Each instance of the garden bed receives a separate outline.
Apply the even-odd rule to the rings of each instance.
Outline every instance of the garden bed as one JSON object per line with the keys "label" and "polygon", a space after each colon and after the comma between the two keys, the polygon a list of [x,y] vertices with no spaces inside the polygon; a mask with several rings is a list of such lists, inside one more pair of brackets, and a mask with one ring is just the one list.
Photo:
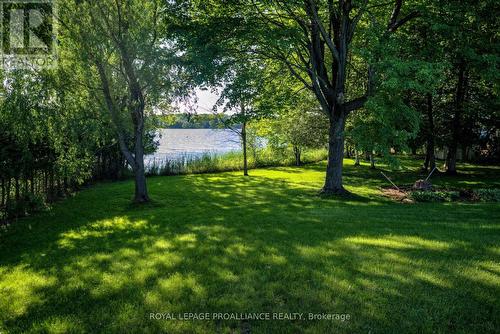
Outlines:
{"label": "garden bed", "polygon": [[449,188],[433,187],[427,190],[416,190],[413,185],[398,185],[399,190],[392,186],[387,186],[381,187],[382,194],[387,197],[399,202],[407,203],[424,202],[483,202],[500,202],[500,189],[476,189],[454,188]]}

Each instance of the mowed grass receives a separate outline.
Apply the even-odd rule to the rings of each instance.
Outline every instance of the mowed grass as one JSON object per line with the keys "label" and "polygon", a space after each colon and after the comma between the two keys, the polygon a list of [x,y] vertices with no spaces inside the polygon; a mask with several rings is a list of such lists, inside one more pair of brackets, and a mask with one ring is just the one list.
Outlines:
{"label": "mowed grass", "polygon": [[[52,211],[22,220],[0,235],[0,332],[6,333],[404,333],[494,333],[500,329],[500,205],[457,203],[400,204],[381,197],[378,187],[387,183],[377,171],[371,171],[365,166],[356,169],[347,159],[345,184],[357,196],[349,199],[321,198],[316,194],[323,182],[324,164],[303,167],[252,170],[250,179],[235,173],[152,178],[148,180],[153,203],[144,207],[130,206],[133,185],[130,181],[97,185],[55,205]],[[232,312],[236,313],[263,312],[340,313],[350,314],[350,321],[326,320],[210,321],[150,320],[151,312]],[[462,174],[454,178],[437,176],[432,180],[439,185],[483,188],[500,186],[500,169],[496,167],[461,165]],[[399,183],[410,183],[419,178],[416,162],[406,161],[407,171],[388,173]]]}

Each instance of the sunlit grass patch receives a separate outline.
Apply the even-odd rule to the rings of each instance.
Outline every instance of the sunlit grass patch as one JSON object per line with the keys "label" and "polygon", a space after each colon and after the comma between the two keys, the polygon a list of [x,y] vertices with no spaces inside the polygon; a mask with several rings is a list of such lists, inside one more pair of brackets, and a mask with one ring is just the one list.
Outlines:
{"label": "sunlit grass patch", "polygon": [[10,318],[14,318],[24,314],[32,307],[38,305],[43,305],[46,301],[42,292],[45,289],[55,285],[57,281],[55,277],[37,272],[30,269],[25,265],[21,265],[11,268],[4,268],[0,267],[0,320],[4,321]]}
{"label": "sunlit grass patch", "polygon": [[444,250],[448,249],[453,246],[449,243],[439,241],[427,240],[420,238],[416,237],[402,236],[380,236],[376,238],[371,238],[359,236],[357,237],[350,237],[345,239],[345,242],[354,244],[370,246],[393,249],[419,249],[440,250]]}

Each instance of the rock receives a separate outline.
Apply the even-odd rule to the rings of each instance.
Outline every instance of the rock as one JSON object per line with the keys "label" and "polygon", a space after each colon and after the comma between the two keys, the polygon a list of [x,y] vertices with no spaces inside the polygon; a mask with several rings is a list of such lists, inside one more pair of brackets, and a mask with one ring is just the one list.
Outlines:
{"label": "rock", "polygon": [[416,181],[412,189],[419,190],[427,191],[432,189],[432,185],[430,182],[423,180],[419,180],[417,181]]}

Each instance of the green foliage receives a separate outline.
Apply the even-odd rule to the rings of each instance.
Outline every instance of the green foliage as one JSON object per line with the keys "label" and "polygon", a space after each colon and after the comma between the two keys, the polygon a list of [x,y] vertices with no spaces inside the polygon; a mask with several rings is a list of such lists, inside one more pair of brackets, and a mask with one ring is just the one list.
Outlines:
{"label": "green foliage", "polygon": [[[404,30],[402,36],[407,44],[407,57],[436,65],[434,69],[430,68],[430,77],[435,81],[428,84],[433,103],[432,120],[428,115],[425,92],[418,89],[408,96],[409,103],[422,114],[422,128],[415,146],[420,147],[422,143],[432,138],[438,147],[457,147],[475,151],[476,156],[490,160],[500,157],[496,134],[500,97],[498,89],[499,79],[498,75],[500,42],[499,35],[495,33],[499,28],[496,12],[500,9],[497,1],[444,1],[426,1],[421,10],[422,16],[412,27]],[[459,95],[459,75],[463,69],[465,79],[461,80],[463,89]]]}
{"label": "green foliage", "polygon": [[69,187],[76,187],[92,176],[95,161],[94,155],[100,139],[105,137],[108,132],[105,125],[90,117],[91,112],[83,106],[80,94],[73,95],[62,89],[58,82],[61,72],[57,71],[12,70],[5,73],[4,89],[0,103],[0,145],[0,181],[2,188],[0,199],[0,220],[18,216],[12,212],[27,213],[32,206],[32,199],[54,200],[58,193],[66,192],[62,188],[65,183]]}
{"label": "green foliage", "polygon": [[410,194],[410,198],[417,202],[450,202],[455,201],[459,199],[459,192],[455,191],[411,191]]}
{"label": "green foliage", "polygon": [[478,190],[474,190],[474,198],[480,201],[485,202],[500,202],[500,189],[476,189]]}
{"label": "green foliage", "polygon": [[397,165],[397,161],[392,159],[391,150],[393,148],[404,150],[407,146],[408,141],[416,136],[419,126],[420,119],[418,113],[404,104],[398,94],[393,95],[388,91],[380,92],[366,103],[366,108],[355,113],[347,126],[347,135],[354,144],[357,150],[368,152],[374,151],[380,154],[387,160],[392,161],[392,165]]}
{"label": "green foliage", "polygon": [[277,152],[290,152],[295,155],[296,163],[300,165],[302,152],[306,149],[327,148],[329,125],[328,119],[317,105],[311,95],[306,92],[302,92],[289,99],[288,105],[283,105],[284,109],[271,118],[262,120],[254,125],[258,136],[265,138],[268,146]]}
{"label": "green foliage", "polygon": [[159,127],[165,128],[178,129],[215,129],[224,127],[225,122],[229,121],[229,115],[221,114],[199,114],[177,113],[173,114],[158,116],[159,122]]}
{"label": "green foliage", "polygon": [[5,210],[5,218],[9,219],[25,217],[31,214],[35,214],[45,210],[48,208],[44,198],[36,194],[26,193],[21,196],[18,200],[12,200],[6,203]]}

